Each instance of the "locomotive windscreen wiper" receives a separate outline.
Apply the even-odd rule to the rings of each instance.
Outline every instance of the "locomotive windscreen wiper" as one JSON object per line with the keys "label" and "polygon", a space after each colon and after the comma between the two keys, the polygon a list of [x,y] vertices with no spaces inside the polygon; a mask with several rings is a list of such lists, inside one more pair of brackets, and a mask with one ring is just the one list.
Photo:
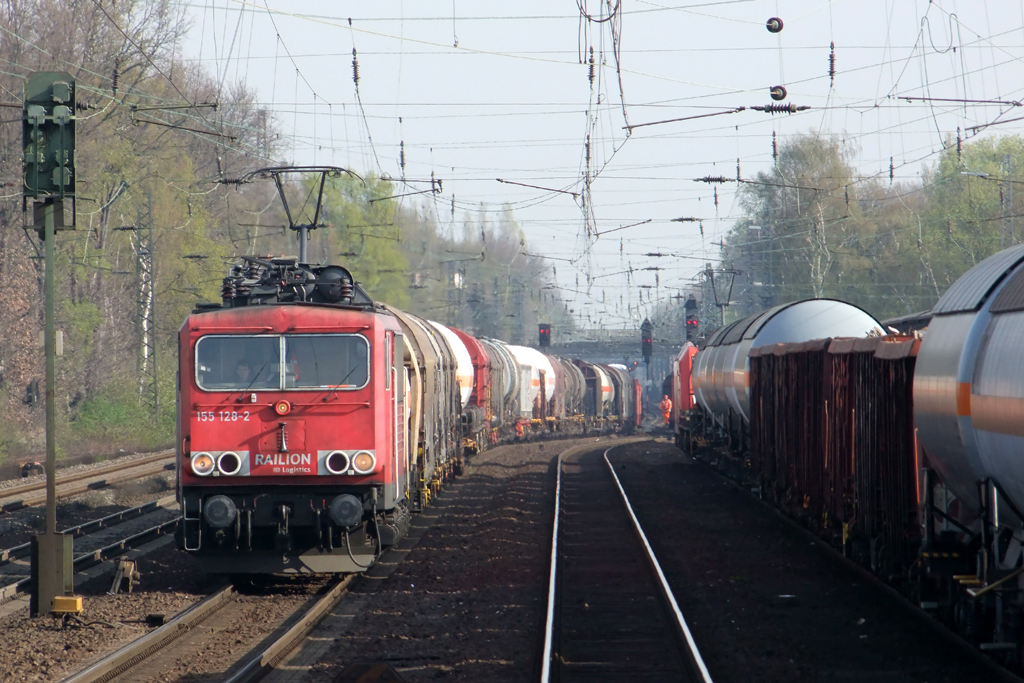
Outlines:
{"label": "locomotive windscreen wiper", "polygon": [[269,362],[268,359],[254,376],[247,387],[241,392],[240,396],[236,401],[241,402],[245,394],[248,393],[256,381],[258,379]]}
{"label": "locomotive windscreen wiper", "polygon": [[329,400],[337,391],[340,387],[345,386],[345,381],[361,366],[355,365],[348,373],[340,382],[333,387],[331,391],[328,395],[324,400],[325,402]]}

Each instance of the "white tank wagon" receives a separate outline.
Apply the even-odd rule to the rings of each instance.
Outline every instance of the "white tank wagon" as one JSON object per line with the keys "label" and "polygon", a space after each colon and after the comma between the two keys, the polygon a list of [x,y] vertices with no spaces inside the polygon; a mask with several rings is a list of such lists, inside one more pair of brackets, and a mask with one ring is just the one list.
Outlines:
{"label": "white tank wagon", "polygon": [[456,379],[460,390],[461,408],[465,408],[473,391],[474,377],[474,370],[471,356],[465,345],[451,329],[434,321],[427,321],[439,333],[440,333],[448,344],[454,356],[455,362]]}
{"label": "white tank wagon", "polygon": [[745,424],[749,422],[749,363],[748,354],[751,348],[780,343],[795,343],[829,337],[860,337],[881,333],[880,325],[876,319],[859,307],[834,299],[809,299],[781,305],[736,321],[717,332],[695,358],[694,386],[696,399],[703,409],[720,421],[724,420],[731,414],[737,414]]}
{"label": "white tank wagon", "polygon": [[955,495],[975,512],[983,505],[978,481],[992,479],[1019,510],[1024,503],[1024,324],[1024,245],[1018,245],[985,259],[962,276],[935,305],[919,351],[913,387],[914,415],[920,444],[928,460]]}
{"label": "white tank wagon", "polygon": [[513,345],[508,345],[508,349],[520,366],[521,382],[520,416],[530,418],[534,417],[534,409],[539,407],[541,402],[546,403],[554,395],[556,384],[556,375],[548,357],[536,350],[528,347]]}
{"label": "white tank wagon", "polygon": [[512,415],[518,415],[518,400],[520,392],[519,386],[520,380],[518,366],[504,342],[480,337],[478,340],[486,351],[491,363],[491,395],[492,413],[495,417],[496,422],[493,426],[498,426],[512,419]]}

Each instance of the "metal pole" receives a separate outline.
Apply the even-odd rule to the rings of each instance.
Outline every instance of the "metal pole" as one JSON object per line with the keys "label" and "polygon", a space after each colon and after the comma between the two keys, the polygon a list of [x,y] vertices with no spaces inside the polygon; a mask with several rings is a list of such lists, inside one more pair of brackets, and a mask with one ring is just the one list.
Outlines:
{"label": "metal pole", "polygon": [[151,299],[150,314],[152,318],[151,331],[151,339],[152,349],[151,358],[152,368],[153,414],[155,420],[159,415],[159,393],[157,363],[157,347],[155,317],[155,286],[156,282],[155,271],[155,256],[153,252],[153,218],[152,211],[153,203],[151,188],[148,194],[148,210],[147,225],[150,274],[150,295]]}
{"label": "metal pole", "polygon": [[56,505],[55,482],[56,439],[55,426],[55,364],[56,346],[55,323],[55,237],[54,200],[49,197],[44,204],[45,272],[44,294],[45,300],[45,323],[44,342],[45,364],[46,458],[46,486],[47,534],[56,534]]}
{"label": "metal pole", "polygon": [[650,402],[651,375],[650,370],[650,363],[645,361],[646,379],[645,386],[642,395],[645,398],[643,411],[645,415],[649,412]]}
{"label": "metal pole", "polygon": [[925,526],[925,538],[927,546],[929,550],[934,543],[935,531],[934,512],[935,508],[934,501],[934,483],[932,477],[932,470],[927,468],[923,468],[922,473],[924,484],[924,513],[923,517]]}
{"label": "metal pole", "polygon": [[308,227],[303,225],[304,226],[298,226],[299,240],[299,263],[307,263],[308,237]]}
{"label": "metal pole", "polygon": [[1009,154],[1005,154],[1003,162],[1004,191],[1006,200],[1003,207],[1003,215],[1008,218],[1009,226],[1009,246],[1016,244],[1013,208],[1013,181],[1010,179],[1012,174],[1012,158]]}

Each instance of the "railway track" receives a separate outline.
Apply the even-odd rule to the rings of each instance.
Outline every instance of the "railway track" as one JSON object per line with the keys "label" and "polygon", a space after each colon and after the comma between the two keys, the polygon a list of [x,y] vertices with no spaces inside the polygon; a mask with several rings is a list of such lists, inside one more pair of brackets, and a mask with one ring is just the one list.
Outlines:
{"label": "railway track", "polygon": [[[164,509],[168,509],[176,504],[175,497],[172,495],[134,507],[121,510],[110,515],[66,528],[61,533],[78,538],[113,528],[125,522],[143,517]],[[31,552],[31,542],[26,542],[21,544],[4,549],[0,549],[0,568],[30,556]]]}
{"label": "railway track", "polygon": [[604,680],[681,681],[711,683],[711,679],[687,625],[608,457],[611,447],[602,454],[592,451],[565,458],[559,455],[545,635],[541,676],[541,683]]}
{"label": "railway track", "polygon": [[[124,554],[142,545],[174,532],[180,522],[180,517],[157,524],[96,549],[75,556],[73,560],[73,569],[77,573],[101,563]],[[29,589],[31,578],[27,576],[16,581],[0,587],[0,604],[7,602],[24,593]]]}
{"label": "railway track", "polygon": [[[174,531],[180,522],[173,495],[63,530],[85,541],[76,546],[77,553],[73,560],[73,569],[77,574],[110,559],[116,558]],[[0,604],[6,603],[27,592],[30,585],[30,567],[28,559],[31,553],[31,543],[24,543],[0,551]]]}
{"label": "railway track", "polygon": [[[156,475],[173,468],[173,453],[168,451],[123,463],[114,464],[68,475],[57,477],[56,490],[58,499],[77,495],[104,488],[115,484]],[[46,503],[45,482],[32,482],[0,490],[0,514]]]}
{"label": "railway track", "polygon": [[[239,593],[233,586],[224,586],[180,613],[162,626],[131,642],[65,679],[63,683],[145,682],[164,679],[168,671],[188,660],[193,651],[199,659],[208,647],[208,634],[231,629],[253,608],[253,598]],[[253,683],[261,678],[294,649],[327,613],[343,598],[356,575],[329,580],[315,595],[282,620],[268,624],[261,640],[241,656],[226,664],[222,660],[218,666],[224,673],[193,671],[185,675],[187,679],[199,675],[204,679],[221,680],[225,683]],[[256,599],[274,600],[276,596],[269,594]]]}

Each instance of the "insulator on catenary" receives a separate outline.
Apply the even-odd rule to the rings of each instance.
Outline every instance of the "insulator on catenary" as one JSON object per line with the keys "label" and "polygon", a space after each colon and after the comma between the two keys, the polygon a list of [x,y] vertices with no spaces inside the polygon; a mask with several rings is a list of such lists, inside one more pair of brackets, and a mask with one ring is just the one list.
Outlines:
{"label": "insulator on catenary", "polygon": [[404,173],[406,164],[405,157],[404,144],[404,140],[400,142],[400,158],[399,156],[400,167],[404,175]]}
{"label": "insulator on catenary", "polygon": [[847,185],[844,189],[845,199],[846,206],[849,207],[849,190]]}
{"label": "insulator on catenary", "polygon": [[715,187],[714,190],[714,204],[717,210],[719,206],[719,200],[717,192],[717,187]]}
{"label": "insulator on catenary", "polygon": [[112,93],[115,97],[118,89],[119,81],[119,77],[120,57],[115,57],[114,66],[112,76]]}
{"label": "insulator on catenary", "polygon": [[830,43],[829,67],[830,87],[834,84],[834,79],[836,74],[835,63],[836,62],[835,55],[835,47],[834,42]]}
{"label": "insulator on catenary", "polygon": [[738,183],[741,178],[741,172],[740,159],[737,159],[736,174],[736,179]]}
{"label": "insulator on catenary", "polygon": [[357,53],[355,48],[353,48],[352,53],[353,58],[352,60],[353,76],[353,80],[356,85],[358,85],[360,77],[359,70],[359,66],[357,57]]}
{"label": "insulator on catenary", "polygon": [[694,182],[702,182],[710,184],[715,183],[724,183],[730,181],[731,179],[726,178],[723,176],[706,176],[700,178],[694,179]]}
{"label": "insulator on catenary", "polygon": [[766,25],[767,30],[772,33],[778,33],[782,31],[784,25],[782,19],[777,17],[772,17],[767,20]]}
{"label": "insulator on catenary", "polygon": [[772,99],[776,101],[780,101],[785,99],[787,95],[787,89],[781,85],[777,85],[770,88],[770,95]]}
{"label": "insulator on catenary", "polygon": [[595,63],[593,47],[591,45],[590,50],[590,54],[588,62],[589,76],[588,76],[591,86],[593,86],[595,75]]}
{"label": "insulator on catenary", "polygon": [[811,109],[811,107],[806,105],[798,106],[792,103],[786,104],[779,104],[759,105],[750,107],[750,109],[772,114],[781,113],[788,113],[790,114]]}
{"label": "insulator on catenary", "polygon": [[772,154],[773,162],[777,162],[778,157],[777,136],[775,131],[773,131],[772,138]]}
{"label": "insulator on catenary", "polygon": [[961,161],[962,145],[961,130],[959,126],[957,128],[957,133],[956,144],[958,163]]}
{"label": "insulator on catenary", "polygon": [[893,157],[890,157],[889,176],[890,183],[891,185],[894,179],[894,166]]}

